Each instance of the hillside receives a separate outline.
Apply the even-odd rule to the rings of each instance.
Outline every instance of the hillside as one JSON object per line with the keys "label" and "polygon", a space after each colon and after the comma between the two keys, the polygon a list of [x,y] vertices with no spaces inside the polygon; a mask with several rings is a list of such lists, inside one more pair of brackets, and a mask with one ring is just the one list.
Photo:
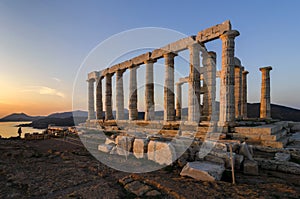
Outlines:
{"label": "hillside", "polygon": [[32,121],[43,118],[40,116],[30,116],[24,113],[14,113],[12,114],[11,114],[0,119],[1,122],[7,122],[22,121]]}

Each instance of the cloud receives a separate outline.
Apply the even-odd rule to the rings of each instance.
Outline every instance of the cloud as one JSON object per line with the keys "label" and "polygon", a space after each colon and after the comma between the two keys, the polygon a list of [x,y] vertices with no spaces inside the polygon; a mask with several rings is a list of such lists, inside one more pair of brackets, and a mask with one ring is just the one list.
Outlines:
{"label": "cloud", "polygon": [[65,94],[55,89],[43,86],[33,86],[28,89],[25,89],[21,91],[24,92],[34,92],[38,93],[42,95],[50,95],[57,96],[63,98],[65,97]]}
{"label": "cloud", "polygon": [[59,83],[63,80],[60,79],[55,77],[52,77],[52,79]]}

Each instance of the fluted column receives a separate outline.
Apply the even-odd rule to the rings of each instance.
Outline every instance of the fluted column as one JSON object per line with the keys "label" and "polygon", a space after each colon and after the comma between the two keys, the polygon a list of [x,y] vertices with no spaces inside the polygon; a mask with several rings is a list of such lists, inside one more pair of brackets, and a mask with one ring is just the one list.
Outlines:
{"label": "fluted column", "polygon": [[208,52],[206,52],[202,53],[203,61],[204,72],[203,75],[203,84],[205,92],[203,96],[203,114],[207,116],[207,120],[210,120],[215,121],[216,119],[216,68],[216,53],[212,51]]}
{"label": "fluted column", "polygon": [[96,116],[98,120],[101,120],[103,116],[103,110],[102,93],[102,79],[101,77],[97,80],[96,85],[97,83],[96,92]]}
{"label": "fluted column", "polygon": [[181,118],[182,100],[182,87],[181,89],[182,84],[180,83],[176,83],[176,119],[180,120]]}
{"label": "fluted column", "polygon": [[106,85],[105,102],[105,119],[107,120],[111,120],[113,119],[112,104],[112,75],[114,74],[108,74],[105,76],[106,80]]}
{"label": "fluted column", "polygon": [[220,38],[222,41],[222,68],[220,78],[221,83],[220,88],[220,110],[219,125],[226,126],[230,125],[228,126],[234,125],[235,121],[235,109],[234,86],[234,80],[235,82],[234,75],[234,51],[235,43],[234,41],[235,37],[239,35],[239,31],[231,30],[220,36]]}
{"label": "fluted column", "polygon": [[95,119],[95,115],[94,98],[94,85],[95,79],[91,79],[87,80],[88,82],[88,120],[90,120]]}
{"label": "fluted column", "polygon": [[165,72],[164,99],[164,120],[167,121],[174,121],[175,119],[175,112],[174,85],[174,60],[175,54],[171,53],[169,53],[164,55],[165,63]]}
{"label": "fluted column", "polygon": [[234,87],[235,103],[235,115],[236,119],[241,119],[241,113],[242,95],[242,67],[239,65],[235,65],[235,83]]}
{"label": "fluted column", "polygon": [[145,60],[146,70],[146,77],[145,96],[145,120],[154,120],[155,118],[155,114],[154,95],[154,88],[153,71],[153,67],[154,61],[150,60],[146,61]]}
{"label": "fluted column", "polygon": [[270,72],[272,69],[272,67],[271,66],[267,67],[259,68],[262,73],[261,93],[260,114],[260,118],[266,119],[270,119],[271,117],[271,106],[270,87]]}
{"label": "fluted column", "polygon": [[138,118],[137,100],[137,66],[133,66],[135,67],[130,68],[130,74],[129,91],[129,120],[137,120]]}
{"label": "fluted column", "polygon": [[199,44],[195,44],[190,46],[189,45],[190,59],[190,66],[189,79],[188,84],[189,82],[188,101],[188,121],[193,122],[200,122],[200,94],[200,53],[199,55],[200,50],[200,46]]}
{"label": "fluted column", "polygon": [[124,74],[125,70],[117,70],[116,73],[116,120],[123,120],[124,118],[124,98],[123,81],[123,72]]}
{"label": "fluted column", "polygon": [[243,71],[242,74],[242,101],[241,114],[243,119],[247,118],[247,75],[249,72],[247,71]]}

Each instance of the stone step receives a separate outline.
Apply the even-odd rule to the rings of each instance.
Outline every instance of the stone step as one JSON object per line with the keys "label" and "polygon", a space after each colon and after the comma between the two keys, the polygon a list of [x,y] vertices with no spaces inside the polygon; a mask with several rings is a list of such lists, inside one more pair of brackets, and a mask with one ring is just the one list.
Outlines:
{"label": "stone step", "polygon": [[262,141],[277,141],[283,137],[287,135],[287,130],[285,129],[283,129],[281,130],[275,134],[273,135],[261,135],[260,138]]}
{"label": "stone step", "polygon": [[277,141],[272,141],[264,140],[266,141],[261,141],[261,144],[266,147],[279,148],[284,148],[288,142],[288,138],[287,137],[283,137]]}
{"label": "stone step", "polygon": [[244,135],[273,135],[275,134],[284,128],[285,124],[286,123],[278,123],[267,125],[265,125],[253,127],[235,127],[235,132]]}

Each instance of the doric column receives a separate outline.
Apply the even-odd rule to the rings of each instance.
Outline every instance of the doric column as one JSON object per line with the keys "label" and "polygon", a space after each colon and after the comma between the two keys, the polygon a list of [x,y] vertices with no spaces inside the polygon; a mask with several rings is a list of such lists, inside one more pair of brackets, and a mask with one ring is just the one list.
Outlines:
{"label": "doric column", "polygon": [[125,70],[117,70],[116,73],[116,120],[123,120],[124,118],[124,98],[123,81],[123,72],[124,74]]}
{"label": "doric column", "polygon": [[235,115],[236,119],[241,119],[241,113],[242,95],[242,68],[239,60],[237,59],[236,58],[235,63],[236,61],[234,71],[235,72],[234,77],[235,75],[234,93],[235,97]]}
{"label": "doric column", "polygon": [[105,79],[106,77],[106,85],[105,102],[105,119],[107,120],[111,120],[113,119],[112,104],[112,75],[114,74],[108,74],[110,73],[106,74]]}
{"label": "doric column", "polygon": [[129,120],[137,120],[138,118],[137,100],[137,66],[134,66],[130,68],[130,74],[129,91]]}
{"label": "doric column", "polygon": [[234,86],[234,80],[235,82],[234,75],[234,51],[235,43],[234,41],[235,37],[239,35],[239,31],[231,30],[220,36],[220,38],[222,41],[222,68],[220,78],[221,85],[220,86],[220,110],[219,125],[226,126],[230,125],[228,126],[234,125],[235,121],[235,109]]}
{"label": "doric column", "polygon": [[146,70],[146,74],[145,99],[145,120],[154,120],[155,118],[155,114],[154,95],[154,90],[153,71],[153,67],[154,61],[150,60],[146,61],[145,60]]}
{"label": "doric column", "polygon": [[103,110],[102,93],[102,77],[99,77],[96,83],[97,84],[96,91],[96,116],[98,120],[101,120],[103,116]]}
{"label": "doric column", "polygon": [[182,102],[182,87],[181,89],[182,84],[180,83],[176,83],[176,119],[181,120],[181,116]]}
{"label": "doric column", "polygon": [[165,72],[164,99],[164,120],[167,121],[174,121],[175,117],[175,110],[174,91],[174,60],[175,54],[171,53],[168,53],[164,55],[165,63]]}
{"label": "doric column", "polygon": [[216,97],[216,53],[212,51],[208,52],[206,52],[202,53],[203,61],[203,66],[204,70],[203,77],[203,84],[205,92],[203,96],[203,115],[207,116],[207,120],[210,120],[215,121],[216,119],[216,101],[215,103]]}
{"label": "doric column", "polygon": [[271,117],[271,108],[270,89],[270,72],[272,69],[272,67],[271,66],[267,67],[259,68],[262,73],[261,93],[260,114],[260,118],[266,119],[270,119]]}
{"label": "doric column", "polygon": [[88,82],[88,120],[90,120],[95,119],[95,115],[94,100],[94,85],[95,79],[91,79],[87,80]]}
{"label": "doric column", "polygon": [[189,82],[188,101],[188,121],[193,122],[200,122],[200,94],[200,53],[199,55],[200,49],[200,45],[198,44],[194,44],[190,46],[189,45],[190,59],[190,66],[189,79],[188,84]]}
{"label": "doric column", "polygon": [[242,100],[241,113],[243,119],[247,118],[247,74],[250,72],[246,71],[243,71],[242,74]]}

